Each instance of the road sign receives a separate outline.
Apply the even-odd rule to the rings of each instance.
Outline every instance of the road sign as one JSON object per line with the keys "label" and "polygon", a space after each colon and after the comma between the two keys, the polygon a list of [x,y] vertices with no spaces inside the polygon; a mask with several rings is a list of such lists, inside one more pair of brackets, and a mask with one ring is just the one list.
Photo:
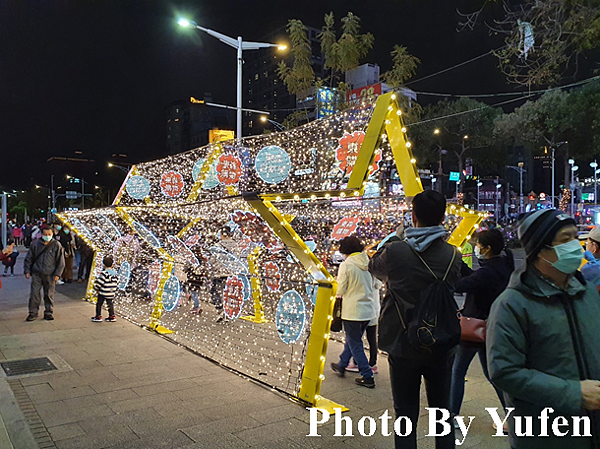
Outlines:
{"label": "road sign", "polygon": [[460,173],[458,172],[452,172],[451,170],[449,178],[450,181],[459,181],[460,179]]}
{"label": "road sign", "polygon": [[65,191],[66,199],[77,199],[78,196],[81,196],[81,193],[74,191]]}

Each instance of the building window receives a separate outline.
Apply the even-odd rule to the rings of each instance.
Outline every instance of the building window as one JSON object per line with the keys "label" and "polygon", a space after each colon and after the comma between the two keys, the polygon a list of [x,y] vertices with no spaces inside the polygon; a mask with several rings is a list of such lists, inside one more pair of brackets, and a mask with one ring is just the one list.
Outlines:
{"label": "building window", "polygon": [[277,90],[274,90],[273,92],[273,96],[276,97],[277,97]]}
{"label": "building window", "polygon": [[253,127],[253,121],[249,121],[248,123],[248,127],[251,128]]}
{"label": "building window", "polygon": [[257,72],[254,77],[255,80],[258,80],[259,79],[259,75]]}
{"label": "building window", "polygon": [[265,71],[263,74],[264,79],[265,78],[268,78],[268,71]]}

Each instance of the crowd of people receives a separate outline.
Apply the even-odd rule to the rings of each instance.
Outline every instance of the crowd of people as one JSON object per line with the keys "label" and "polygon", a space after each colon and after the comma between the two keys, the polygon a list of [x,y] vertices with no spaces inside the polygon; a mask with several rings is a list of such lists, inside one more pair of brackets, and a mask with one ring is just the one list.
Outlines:
{"label": "crowd of people", "polygon": [[[597,448],[600,443],[600,356],[595,345],[600,339],[600,297],[597,286],[600,282],[600,228],[592,231],[586,245],[590,262],[581,268],[583,253],[574,219],[561,211],[550,209],[531,212],[519,220],[518,234],[525,251],[526,262],[516,271],[514,259],[499,229],[487,229],[474,234],[473,249],[479,268],[473,271],[457,249],[446,242],[447,231],[443,224],[447,204],[442,194],[425,190],[412,201],[412,227],[405,230],[401,226],[381,244],[370,260],[357,237],[347,237],[340,242],[340,251],[345,257],[338,274],[339,292],[342,298],[342,317],[346,340],[339,361],[331,364],[331,370],[343,377],[354,359],[361,375],[355,382],[370,389],[375,387],[373,364],[366,356],[361,339],[375,316],[379,316],[378,347],[388,354],[392,395],[396,415],[406,417],[416,426],[420,411],[420,386],[424,377],[429,406],[447,410],[459,418],[465,389],[465,375],[474,357],[478,356],[485,376],[497,393],[499,409],[505,411],[504,431],[508,431],[511,448]],[[549,414],[550,418],[560,416],[590,419],[591,435],[578,437],[575,432],[547,432],[543,418]],[[417,435],[403,430],[395,435],[396,448],[417,448]],[[455,448],[455,430],[461,423],[455,419],[453,431],[436,439],[436,449]],[[459,314],[448,312],[447,304],[458,310],[453,294],[467,294]],[[473,340],[469,328],[474,323],[483,323],[482,340]],[[380,313],[376,313],[380,300],[378,280],[386,282]],[[522,420],[531,420],[532,430],[526,431]],[[369,339],[370,351],[376,343]]]}

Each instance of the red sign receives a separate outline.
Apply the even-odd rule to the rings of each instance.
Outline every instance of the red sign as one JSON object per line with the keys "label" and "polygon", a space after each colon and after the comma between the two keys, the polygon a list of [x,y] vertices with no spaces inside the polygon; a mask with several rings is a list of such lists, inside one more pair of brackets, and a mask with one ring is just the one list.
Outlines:
{"label": "red sign", "polygon": [[180,196],[182,192],[184,187],[184,183],[183,176],[179,173],[171,170],[166,172],[161,175],[160,187],[164,195],[173,198]]}
{"label": "red sign", "polygon": [[344,238],[353,234],[356,230],[359,221],[359,217],[346,217],[339,220],[339,221],[335,226],[331,234],[331,238],[334,240],[340,240]]}
{"label": "red sign", "polygon": [[242,161],[237,156],[230,154],[224,154],[219,157],[216,167],[217,175],[220,182],[226,185],[232,185],[238,182],[242,173]]}
{"label": "red sign", "polygon": [[223,293],[223,301],[224,311],[227,316],[232,319],[236,319],[240,315],[244,300],[244,285],[241,279],[236,276],[231,276],[227,278]]}
{"label": "red sign", "polygon": [[354,101],[369,97],[376,97],[382,94],[382,86],[380,82],[376,84],[351,90],[347,94],[347,101]]}
{"label": "red sign", "polygon": [[266,280],[265,282],[267,287],[269,291],[280,291],[280,287],[281,273],[279,267],[275,262],[270,261],[265,264],[265,276]]}

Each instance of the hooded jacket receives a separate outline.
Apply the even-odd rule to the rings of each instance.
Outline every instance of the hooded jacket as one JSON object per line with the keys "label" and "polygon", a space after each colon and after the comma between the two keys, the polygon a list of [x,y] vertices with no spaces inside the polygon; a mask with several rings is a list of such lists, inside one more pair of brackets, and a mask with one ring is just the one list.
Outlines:
{"label": "hooded jacket", "polygon": [[362,252],[351,255],[340,265],[337,280],[338,284],[337,295],[342,297],[342,320],[353,321],[369,321],[377,316],[379,308],[379,290],[383,284],[380,281],[372,276],[368,270],[369,262],[369,258],[366,253]]}
{"label": "hooded jacket", "polygon": [[44,250],[46,246],[41,238],[33,242],[26,256],[24,263],[24,274],[32,274],[51,275],[54,277],[61,275],[65,266],[64,251],[60,243],[55,238],[46,244],[49,246]]}
{"label": "hooded jacket", "polygon": [[456,293],[467,293],[464,306],[461,312],[463,316],[486,320],[489,315],[491,306],[495,299],[506,289],[512,272],[512,268],[509,264],[507,255],[502,254],[488,259],[483,259],[479,260],[480,268],[474,271],[469,269],[465,264],[463,267],[463,278],[458,281],[455,288]]}
{"label": "hooded jacket", "polygon": [[[584,416],[580,380],[585,379],[600,380],[600,353],[597,346],[600,341],[600,297],[594,286],[586,282],[578,271],[571,279],[564,291],[544,278],[534,266],[527,266],[512,274],[509,286],[493,303],[487,325],[486,346],[489,372],[493,383],[505,393],[506,407],[514,407],[513,416],[532,416],[534,435],[539,435],[541,423],[539,417],[544,407],[552,407],[556,413],[550,415],[547,437],[515,437],[513,419],[509,420],[511,446],[515,448],[572,449],[592,448],[589,438],[568,436],[560,437],[554,435],[551,428],[552,421],[556,415],[566,416],[572,430],[572,416]],[[599,439],[598,413],[594,412],[596,427],[590,430],[595,439]],[[576,344],[581,350],[575,350]]]}

